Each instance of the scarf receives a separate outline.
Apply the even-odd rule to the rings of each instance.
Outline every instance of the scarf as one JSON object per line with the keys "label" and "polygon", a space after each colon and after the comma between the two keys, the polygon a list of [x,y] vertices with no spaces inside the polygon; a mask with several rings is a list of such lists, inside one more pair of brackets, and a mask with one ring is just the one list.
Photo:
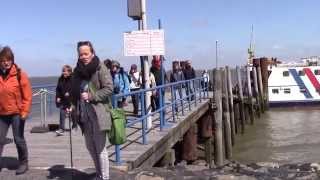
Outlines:
{"label": "scarf", "polygon": [[78,59],[77,65],[74,71],[74,73],[72,77],[72,103],[76,105],[80,98],[80,87],[81,83],[83,80],[90,81],[90,80],[92,76],[97,70],[100,63],[100,61],[98,57],[96,56],[94,56],[92,60],[89,64],[86,65],[84,64],[79,60]]}

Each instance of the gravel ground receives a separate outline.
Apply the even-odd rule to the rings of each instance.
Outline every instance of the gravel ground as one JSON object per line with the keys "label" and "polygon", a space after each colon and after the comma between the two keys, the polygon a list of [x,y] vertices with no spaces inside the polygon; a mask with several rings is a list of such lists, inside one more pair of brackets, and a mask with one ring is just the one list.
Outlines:
{"label": "gravel ground", "polygon": [[[116,180],[125,180],[129,179],[136,180],[181,180],[185,179],[196,180],[230,180],[228,179],[237,180],[278,180],[282,179],[291,180],[313,180],[320,179],[318,173],[320,169],[320,165],[317,163],[293,164],[280,165],[276,163],[257,163],[246,165],[235,162],[230,162],[221,167],[216,167],[212,169],[209,169],[204,162],[199,161],[191,165],[187,165],[183,162],[174,167],[160,168],[138,169],[128,172],[123,172],[115,170],[111,170],[111,179]],[[33,169],[29,170],[25,175],[16,176],[14,170],[3,169],[0,175],[0,180],[45,180],[49,179],[60,180],[92,180],[95,176],[93,168],[82,171],[67,169],[62,166],[53,167],[47,170]]]}

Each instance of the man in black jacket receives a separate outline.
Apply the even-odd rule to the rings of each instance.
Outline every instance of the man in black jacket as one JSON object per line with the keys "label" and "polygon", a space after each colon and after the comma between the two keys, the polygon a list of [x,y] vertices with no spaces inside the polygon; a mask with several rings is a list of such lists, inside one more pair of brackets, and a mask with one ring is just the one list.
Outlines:
{"label": "man in black jacket", "polygon": [[[183,72],[184,72],[185,81],[186,80],[188,80],[196,78],[196,76],[195,71],[191,65],[191,61],[189,60],[187,60],[185,68]],[[194,100],[193,87],[193,82],[187,82],[186,85],[186,95],[188,96],[188,100]]]}

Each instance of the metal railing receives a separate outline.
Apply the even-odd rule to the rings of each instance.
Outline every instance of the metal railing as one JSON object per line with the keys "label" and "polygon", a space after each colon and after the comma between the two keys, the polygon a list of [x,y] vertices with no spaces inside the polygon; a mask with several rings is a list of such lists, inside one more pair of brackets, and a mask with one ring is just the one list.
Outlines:
{"label": "metal railing", "polygon": [[[31,117],[28,118],[34,118],[40,113],[40,116],[41,123],[40,125],[41,127],[45,127],[46,125],[48,114],[48,109],[50,114],[52,114],[52,113],[55,101],[55,91],[56,85],[50,84],[47,85],[42,85],[32,86],[32,94],[33,98],[32,105]],[[38,107],[36,106],[40,105],[40,112],[39,111]]]}
{"label": "metal railing", "polygon": [[[112,102],[113,108],[117,108],[118,104],[118,100],[122,100],[122,98],[129,96],[137,96],[139,100],[140,107],[141,113],[138,117],[127,119],[127,123],[126,126],[129,127],[136,125],[137,123],[141,123],[141,128],[142,144],[146,145],[148,143],[147,136],[148,131],[147,126],[147,120],[152,121],[152,117],[157,114],[159,114],[160,127],[160,131],[167,127],[169,118],[173,122],[171,123],[176,123],[176,119],[178,115],[184,116],[186,110],[191,111],[192,110],[191,106],[194,104],[196,107],[199,102],[201,103],[203,99],[207,99],[209,95],[208,89],[209,79],[205,77],[200,77],[193,79],[170,83],[152,88],[147,89],[143,89],[127,93],[113,95]],[[145,107],[145,94],[149,99],[153,93],[154,95],[156,91],[157,97],[159,100],[159,107],[154,111],[150,113],[150,107]],[[121,152],[120,145],[115,145],[116,164],[119,165],[121,164]],[[170,102],[166,103],[165,94],[166,90],[169,90],[171,97],[169,100]],[[181,95],[183,90],[185,90],[185,96]],[[171,115],[171,117],[166,118],[165,115]],[[179,98],[176,97],[177,91],[178,91]]]}
{"label": "metal railing", "polygon": [[[137,117],[128,117],[126,127],[132,127],[141,122],[141,128],[142,144],[146,145],[148,143],[147,136],[148,132],[147,125],[147,120],[152,121],[159,121],[159,127],[162,132],[166,127],[170,127],[170,123],[176,123],[177,116],[184,116],[186,112],[192,110],[192,105],[196,106],[209,96],[209,79],[205,77],[201,77],[193,79],[170,83],[152,88],[135,91],[123,94],[117,94],[112,96],[112,100],[113,108],[117,108],[118,104],[117,105],[118,100],[124,97],[133,96],[133,95],[138,96],[140,113]],[[33,86],[33,96],[40,98],[32,103],[33,106],[40,105],[41,126],[46,126],[48,104],[50,110],[55,99],[51,97],[55,95],[55,89],[56,85],[51,85]],[[151,107],[145,107],[145,97],[146,93],[149,94],[149,98],[151,98],[152,94],[157,94],[159,101],[159,107],[155,111],[151,112]],[[115,145],[116,164],[121,165],[121,145]],[[165,93],[171,94],[169,99],[166,99]],[[157,120],[152,119],[157,113],[159,116]]]}

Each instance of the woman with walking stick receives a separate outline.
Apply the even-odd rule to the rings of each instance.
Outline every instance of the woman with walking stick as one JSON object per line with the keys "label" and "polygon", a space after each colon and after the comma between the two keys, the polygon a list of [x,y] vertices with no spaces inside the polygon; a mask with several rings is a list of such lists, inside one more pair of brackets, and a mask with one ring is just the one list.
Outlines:
{"label": "woman with walking stick", "polygon": [[67,111],[75,111],[73,117],[78,122],[83,133],[84,134],[86,146],[94,162],[97,174],[96,179],[101,180],[109,179],[109,164],[107,148],[108,141],[107,134],[111,127],[111,116],[106,109],[111,102],[110,101],[113,90],[112,78],[108,69],[99,59],[96,55],[93,47],[90,41],[82,41],[77,43],[78,61],[73,73],[72,84],[72,108]]}

